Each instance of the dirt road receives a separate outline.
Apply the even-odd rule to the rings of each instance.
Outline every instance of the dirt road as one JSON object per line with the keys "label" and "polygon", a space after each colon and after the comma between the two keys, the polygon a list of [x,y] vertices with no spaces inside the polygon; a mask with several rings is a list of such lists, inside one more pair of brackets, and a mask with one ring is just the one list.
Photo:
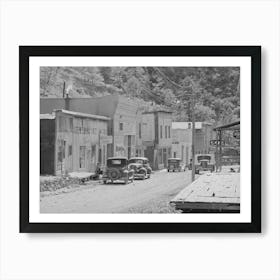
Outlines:
{"label": "dirt road", "polygon": [[144,180],[136,180],[132,183],[126,185],[114,183],[105,185],[101,183],[97,184],[90,183],[86,188],[82,188],[73,192],[60,193],[55,195],[41,196],[40,209],[41,213],[171,213],[176,211],[169,205],[169,201],[180,191],[190,183],[191,175],[191,171],[181,172],[169,173],[164,170],[159,172],[155,172],[150,179]]}

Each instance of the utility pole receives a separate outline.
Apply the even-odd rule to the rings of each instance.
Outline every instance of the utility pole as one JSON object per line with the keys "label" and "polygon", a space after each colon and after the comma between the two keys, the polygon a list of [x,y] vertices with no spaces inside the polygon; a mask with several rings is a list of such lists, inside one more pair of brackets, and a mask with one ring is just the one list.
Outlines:
{"label": "utility pole", "polygon": [[64,80],[63,85],[63,98],[65,98],[65,90],[66,84]]}
{"label": "utility pole", "polygon": [[191,111],[192,127],[192,183],[195,179],[195,122],[194,105],[195,107],[194,100],[194,94],[192,97],[192,107]]}

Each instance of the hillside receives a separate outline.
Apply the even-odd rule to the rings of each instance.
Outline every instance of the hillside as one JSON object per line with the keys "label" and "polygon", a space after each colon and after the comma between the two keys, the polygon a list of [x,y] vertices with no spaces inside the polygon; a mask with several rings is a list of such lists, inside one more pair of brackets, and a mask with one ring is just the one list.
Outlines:
{"label": "hillside", "polygon": [[193,107],[192,98],[194,98],[195,110],[195,117],[197,121],[210,121],[216,123],[225,123],[239,118],[240,110],[240,94],[239,81],[240,69],[236,67],[132,67],[41,67],[40,76],[40,97],[62,97],[64,84],[65,82],[65,92],[71,97],[87,97],[91,96],[96,97],[114,93],[119,93],[135,100],[144,107],[157,106],[168,108],[175,112],[174,119],[178,121],[189,121],[191,109]]}

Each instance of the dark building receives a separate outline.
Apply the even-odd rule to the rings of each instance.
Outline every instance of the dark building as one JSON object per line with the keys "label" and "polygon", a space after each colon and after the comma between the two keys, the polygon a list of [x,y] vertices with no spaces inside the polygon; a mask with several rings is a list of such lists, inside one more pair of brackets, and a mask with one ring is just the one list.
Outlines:
{"label": "dark building", "polygon": [[172,141],[172,133],[171,129],[172,123],[172,112],[165,110],[156,110],[142,113],[142,135],[143,139],[142,142],[145,147],[144,154],[149,160],[154,170],[161,169],[167,167],[167,159],[171,157]]}

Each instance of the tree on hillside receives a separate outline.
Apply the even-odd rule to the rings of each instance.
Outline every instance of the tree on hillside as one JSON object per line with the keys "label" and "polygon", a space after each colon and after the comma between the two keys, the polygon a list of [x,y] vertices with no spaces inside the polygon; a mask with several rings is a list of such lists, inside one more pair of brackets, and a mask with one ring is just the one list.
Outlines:
{"label": "tree on hillside", "polygon": [[40,94],[43,96],[62,96],[63,83],[65,82],[67,87],[71,88],[71,96],[100,96],[117,92],[138,100],[142,100],[148,104],[152,102],[158,106],[166,107],[174,111],[175,116],[178,120],[185,121],[189,120],[192,107],[190,96],[195,97],[195,118],[201,121],[209,121],[217,123],[222,123],[239,118],[240,114],[240,80],[239,82],[240,71],[239,67],[41,67],[40,76]]}

